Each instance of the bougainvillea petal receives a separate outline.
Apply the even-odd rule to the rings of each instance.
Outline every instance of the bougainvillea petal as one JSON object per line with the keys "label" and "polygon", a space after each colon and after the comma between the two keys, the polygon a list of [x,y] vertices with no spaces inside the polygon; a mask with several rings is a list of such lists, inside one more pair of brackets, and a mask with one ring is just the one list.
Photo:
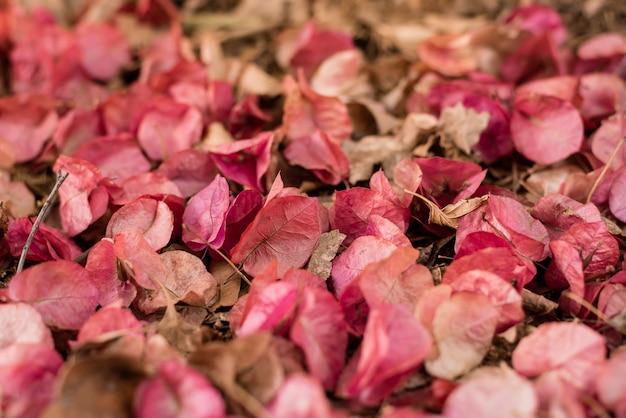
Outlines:
{"label": "bougainvillea petal", "polygon": [[[26,260],[39,261],[46,261],[63,259],[68,260],[72,260],[78,257],[82,254],[82,250],[66,234],[59,230],[48,226],[41,222],[32,242],[29,250],[26,256]],[[6,234],[6,238],[11,254],[15,257],[20,257],[22,251],[32,230],[35,219],[23,217],[10,221],[8,227]]]}
{"label": "bougainvillea petal", "polygon": [[466,236],[477,231],[484,231],[499,234],[509,241],[512,246],[523,255],[534,261],[544,260],[550,252],[547,245],[549,240],[547,230],[541,222],[533,218],[521,203],[509,197],[495,195],[491,195],[487,204],[463,217],[459,222],[455,246],[455,250],[458,250]]}
{"label": "bougainvillea petal", "polygon": [[262,178],[268,169],[270,162],[270,153],[274,136],[273,132],[263,132],[251,139],[239,140],[235,142],[218,146],[209,152],[216,166],[225,177],[241,184],[262,192],[265,188],[262,182]]}
{"label": "bougainvillea petal", "polygon": [[156,161],[166,159],[177,152],[190,148],[199,141],[202,130],[202,116],[198,110],[192,107],[175,102],[171,99],[161,98],[153,101],[143,110],[143,115],[137,129],[137,139],[149,158]]}
{"label": "bougainvillea petal", "polygon": [[340,298],[347,286],[360,274],[367,264],[379,261],[389,256],[397,246],[389,241],[377,237],[369,236],[363,236],[354,240],[347,249],[334,259],[330,279],[332,288],[337,298]]}
{"label": "bougainvillea petal", "polygon": [[78,44],[80,48],[80,61],[81,65],[90,76],[99,80],[107,80],[113,78],[120,70],[124,66],[130,63],[131,57],[128,43],[124,37],[115,26],[108,24],[90,24],[79,25],[76,32]]}
{"label": "bougainvillea petal", "polygon": [[322,131],[316,130],[313,134],[297,138],[290,143],[284,151],[285,156],[291,164],[301,166],[312,171],[315,176],[325,183],[333,185],[336,185],[348,177],[350,168],[348,159],[339,144],[331,140],[330,136],[326,133]]}
{"label": "bougainvillea petal", "polygon": [[308,370],[315,377],[320,381],[326,390],[333,390],[344,365],[346,351],[348,343],[348,334],[339,303],[326,289],[305,288],[302,292],[299,308],[291,329],[289,337],[294,343],[304,351]]}
{"label": "bougainvillea petal", "polygon": [[336,192],[336,197],[333,205],[329,210],[329,219],[332,228],[338,230],[347,236],[343,243],[347,245],[351,243],[357,238],[365,235],[370,215],[378,215],[387,219],[397,225],[400,230],[404,232],[408,224],[408,209],[399,206],[390,201],[383,195],[373,190],[360,187],[355,187],[350,189]]}
{"label": "bougainvillea petal", "polygon": [[587,390],[592,387],[605,360],[606,353],[605,340],[601,335],[581,323],[565,322],[550,322],[541,325],[529,335],[523,338],[514,351],[512,357],[512,363],[515,370],[520,374],[527,377],[534,377],[549,371],[555,371],[566,381],[581,390]]}
{"label": "bougainvillea petal", "polygon": [[190,149],[181,151],[175,154],[162,163],[156,171],[173,181],[177,185],[184,197],[188,197],[198,192],[212,181],[216,173],[216,168],[214,163],[209,154],[195,149]]}
{"label": "bougainvillea petal", "polygon": [[446,418],[459,418],[466,417],[469,411],[477,416],[485,417],[506,416],[524,418],[532,418],[536,416],[539,404],[537,396],[532,383],[517,374],[507,366],[499,367],[484,367],[473,372],[450,394],[445,403],[442,415]]}
{"label": "bougainvillea petal", "polygon": [[613,181],[609,193],[609,206],[614,216],[622,221],[626,221],[626,201],[625,197],[626,185],[626,168],[623,167],[617,171],[616,176]]}
{"label": "bougainvillea petal", "polygon": [[419,44],[418,49],[418,53],[420,60],[433,69],[447,76],[460,76],[472,71],[477,70],[479,62],[477,54],[472,44],[473,38],[471,34],[449,34],[433,36]]}
{"label": "bougainvillea petal", "polygon": [[282,276],[289,268],[298,268],[303,266],[310,257],[320,238],[322,232],[322,222],[317,199],[299,196],[288,196],[271,200],[257,215],[254,220],[244,231],[238,244],[232,249],[231,258],[234,263],[242,263],[246,272],[254,276],[260,272],[274,259],[278,259],[278,275]]}
{"label": "bougainvillea petal", "polygon": [[194,196],[189,202],[185,208],[183,215],[183,231],[182,238],[189,248],[195,251],[199,251],[210,245],[216,248],[220,248],[224,241],[225,237],[225,221],[227,211],[229,207],[229,187],[225,178],[218,174],[213,181]]}
{"label": "bougainvillea petal", "polygon": [[0,337],[0,349],[4,348],[12,344],[37,344],[53,348],[54,344],[50,330],[46,325],[40,313],[32,306],[26,303],[19,303],[8,303],[0,305],[0,321],[3,325],[3,331]]}
{"label": "bougainvillea petal", "polygon": [[44,96],[30,95],[12,96],[0,99],[0,130],[4,139],[13,144],[15,151],[15,161],[19,163],[31,160],[41,152],[46,141],[50,139],[58,123],[58,117],[54,109],[54,105],[50,98]]}
{"label": "bougainvillea petal", "polygon": [[[137,307],[147,314],[167,306],[168,298],[163,294],[168,291],[170,300],[174,303],[183,302],[191,306],[207,307],[214,303],[217,296],[217,283],[212,274],[208,272],[201,259],[188,252],[180,250],[174,250],[165,252],[159,255],[155,253],[157,264],[148,267],[153,271],[149,271],[145,265],[142,270],[142,274],[152,274],[152,281],[160,280],[160,285],[154,291],[149,288],[139,290],[137,299],[135,303]],[[146,258],[142,263],[150,261]]]}
{"label": "bougainvillea petal", "polygon": [[266,330],[272,330],[285,321],[291,316],[296,305],[297,295],[297,289],[290,283],[281,281],[269,284],[266,288],[260,289],[258,293],[253,299],[249,298],[246,307],[245,316],[236,334],[240,337],[253,334],[256,332]]}
{"label": "bougainvillea petal", "polygon": [[614,350],[611,354],[610,358],[602,365],[596,382],[596,390],[601,401],[605,406],[612,410],[616,410],[619,406],[624,404],[626,395],[626,381],[622,378],[626,372],[626,349],[622,347]]}
{"label": "bougainvillea petal", "polygon": [[462,273],[449,283],[454,293],[463,292],[482,294],[488,298],[492,306],[496,308],[498,312],[498,317],[496,327],[496,333],[503,332],[512,326],[521,322],[526,317],[522,308],[522,298],[511,285],[495,274],[489,272],[489,271],[477,269],[478,270],[468,270]]}
{"label": "bougainvillea petal", "polygon": [[93,246],[89,252],[85,268],[89,273],[99,293],[99,305],[104,307],[120,299],[123,306],[129,306],[136,296],[136,288],[131,282],[125,281],[119,276],[117,266],[117,260],[112,240],[108,239],[102,239]]}
{"label": "bougainvillea petal", "polygon": [[172,359],[162,363],[159,367],[157,376],[143,381],[137,389],[134,401],[134,411],[137,417],[144,418],[154,417],[173,418],[177,417],[202,418],[222,418],[226,416],[224,402],[219,392],[212,386],[204,375],[177,359]]}
{"label": "bougainvillea petal", "polygon": [[[65,173],[69,173],[69,176],[59,189],[59,195],[61,203],[61,207],[60,211],[63,228],[68,235],[73,236],[83,231],[105,213],[99,205],[96,205],[92,197],[93,194],[99,193],[100,183],[102,176],[99,170],[92,164],[87,161],[61,155],[53,166],[53,170],[60,170]],[[106,210],[108,195],[104,201],[104,209]]]}
{"label": "bougainvillea petal", "polygon": [[99,310],[86,321],[81,328],[76,338],[76,344],[82,344],[95,341],[100,337],[109,333],[117,331],[122,331],[133,332],[135,335],[143,337],[142,328],[144,324],[136,318],[132,312],[127,308],[121,306],[117,303],[105,307]]}
{"label": "bougainvillea petal", "polygon": [[375,405],[383,399],[408,378],[422,363],[431,349],[432,345],[432,340],[424,326],[415,320],[411,312],[401,305],[388,304],[371,311],[360,348],[354,355],[339,380],[336,394],[342,397],[353,398],[366,405]]}
{"label": "bougainvillea petal", "polygon": [[485,295],[461,292],[452,295],[437,308],[432,323],[432,331],[436,350],[434,356],[426,359],[425,366],[427,371],[430,375],[447,379],[453,379],[466,373],[481,362],[489,349],[495,331],[499,313]]}
{"label": "bougainvillea petal", "polygon": [[142,234],[132,230],[124,230],[113,237],[114,242],[113,247],[116,256],[126,274],[135,281],[135,283],[145,289],[160,289],[159,282],[163,283],[168,274],[167,270],[159,256],[145,239]]}
{"label": "bougainvillea petal", "polygon": [[98,291],[92,282],[89,273],[80,265],[71,261],[60,260],[40,263],[23,271],[12,278],[8,288],[8,295],[12,300],[28,302],[41,314],[44,320],[48,325],[64,329],[79,329],[86,320],[94,313],[98,303]]}
{"label": "bougainvillea petal", "polygon": [[172,236],[174,218],[173,214],[166,203],[154,199],[144,198],[139,198],[125,205],[113,214],[107,225],[106,236],[110,238],[123,231],[132,230],[142,234],[146,240],[155,251],[157,251],[166,246]]}
{"label": "bougainvillea petal", "polygon": [[486,170],[482,170],[479,165],[472,163],[458,161],[437,157],[430,158],[419,158],[415,159],[422,172],[422,176],[421,187],[429,198],[438,204],[442,208],[447,205],[472,196],[483,180],[486,174]]}
{"label": "bougainvillea petal", "polygon": [[[336,416],[331,413],[331,408],[327,398],[325,392],[318,379],[302,373],[297,373],[288,376],[283,383],[276,396],[268,407],[268,409],[273,416],[280,417],[307,418],[330,418]],[[308,396],[301,396],[304,392]]]}
{"label": "bougainvillea petal", "polygon": [[570,103],[555,97],[536,94],[519,98],[515,102],[511,120],[511,129],[512,139],[517,151],[530,160],[537,163],[546,165],[555,163],[564,159],[580,150],[584,138],[582,119],[577,109]]}
{"label": "bougainvillea petal", "polygon": [[0,350],[0,389],[3,394],[2,412],[8,416],[17,417],[37,417],[42,415],[48,405],[55,397],[55,379],[63,363],[63,358],[54,348],[43,344],[15,344]]}

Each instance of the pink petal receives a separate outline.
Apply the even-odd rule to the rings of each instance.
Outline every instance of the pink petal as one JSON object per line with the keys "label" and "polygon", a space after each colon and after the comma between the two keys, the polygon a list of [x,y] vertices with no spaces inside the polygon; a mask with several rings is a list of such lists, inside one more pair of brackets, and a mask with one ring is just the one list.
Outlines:
{"label": "pink petal", "polygon": [[305,288],[302,292],[299,309],[292,326],[290,333],[290,339],[304,351],[308,370],[315,377],[320,381],[326,390],[333,390],[344,365],[348,339],[347,328],[338,302],[326,289],[312,288]]}
{"label": "pink petal", "polygon": [[134,402],[135,406],[134,411],[138,418],[149,418],[153,417],[170,418],[182,417],[191,418],[219,418],[226,417],[225,405],[221,395],[209,382],[204,375],[177,359],[172,359],[162,363],[159,367],[157,376],[144,381],[136,390]]}
{"label": "pink petal", "polygon": [[254,276],[263,270],[274,259],[278,259],[278,275],[282,276],[288,269],[301,267],[308,261],[320,238],[322,232],[321,217],[317,199],[299,196],[287,196],[272,200],[258,213],[254,220],[244,231],[238,244],[232,249],[231,258],[234,263],[242,263],[246,272]]}
{"label": "pink petal", "polygon": [[174,217],[172,212],[164,202],[148,198],[139,198],[123,206],[113,214],[107,225],[106,236],[110,238],[123,231],[130,230],[135,231],[143,235],[150,246],[156,251],[160,250],[167,245],[170,240],[172,234]]}
{"label": "pink petal", "polygon": [[331,140],[327,133],[317,130],[311,135],[303,136],[292,141],[283,152],[290,164],[301,166],[312,171],[314,175],[326,184],[336,185],[348,177],[350,168],[348,159],[339,144]]}
{"label": "pink petal", "polygon": [[65,329],[79,329],[86,320],[94,313],[98,303],[98,292],[91,280],[89,273],[80,265],[71,261],[60,260],[40,263],[21,272],[13,277],[9,283],[8,294],[12,300],[28,302],[39,312],[48,325]]}
{"label": "pink petal", "polygon": [[213,161],[208,153],[193,149],[189,149],[177,153],[172,156],[162,163],[156,171],[168,178],[176,184],[184,197],[188,197],[197,193],[211,182],[215,176],[217,170]]}
{"label": "pink petal", "polygon": [[473,163],[456,161],[439,157],[433,157],[431,158],[416,158],[415,160],[420,167],[422,174],[422,178],[421,187],[424,191],[426,196],[430,198],[437,203],[441,208],[448,204],[455,203],[463,199],[471,197],[484,179],[486,174],[486,170],[482,170],[480,166]]}
{"label": "pink petal", "polygon": [[626,348],[621,347],[612,351],[609,359],[603,364],[600,367],[596,383],[596,390],[601,401],[604,405],[611,410],[616,410],[620,404],[624,404],[626,397],[626,382],[623,378],[626,372]]}
{"label": "pink petal", "polygon": [[0,350],[13,344],[36,344],[49,347],[54,349],[54,344],[50,330],[46,325],[41,315],[35,308],[28,303],[8,303],[0,305],[0,321],[3,325],[3,330],[0,336]]}
{"label": "pink petal", "polygon": [[536,417],[539,403],[532,383],[518,375],[506,365],[499,367],[482,367],[471,373],[447,398],[442,415],[446,418],[461,418],[466,417],[470,414],[477,417],[507,417],[530,418]]}
{"label": "pink petal", "polygon": [[88,319],[81,328],[76,338],[76,343],[83,345],[88,342],[97,342],[98,338],[117,331],[125,331],[143,337],[143,323],[138,320],[129,309],[114,304],[105,307],[99,310]]}
{"label": "pink petal", "polygon": [[269,412],[276,417],[307,418],[331,418],[331,408],[323,388],[317,379],[302,373],[297,373],[288,376],[283,383],[268,408]]}
{"label": "pink petal", "polygon": [[432,342],[426,328],[414,319],[410,311],[400,305],[389,305],[381,305],[378,309],[371,311],[360,348],[354,355],[340,377],[336,392],[338,396],[354,398],[366,405],[376,405],[406,380],[423,362],[432,346]]}
{"label": "pink petal", "polygon": [[229,207],[229,187],[227,181],[223,177],[218,174],[213,181],[194,196],[187,205],[183,214],[183,231],[182,238],[186,245],[192,250],[197,251],[204,249],[209,245],[219,248],[223,243],[225,238],[226,214]]}
{"label": "pink petal", "polygon": [[77,39],[81,54],[80,58],[82,66],[91,77],[100,80],[107,80],[116,76],[122,67],[130,64],[131,58],[128,44],[126,40],[116,27],[109,24],[99,24],[89,23],[78,26],[76,31]]}
{"label": "pink petal", "polygon": [[451,380],[461,376],[480,364],[490,347],[495,331],[499,313],[486,296],[479,294],[460,292],[452,295],[446,300],[441,303],[435,313],[432,323],[432,332],[436,347],[433,356],[427,359],[425,365],[427,371],[430,375]]}
{"label": "pink petal", "polygon": [[434,70],[446,76],[459,76],[467,74],[469,72],[477,70],[479,62],[476,53],[472,44],[474,38],[471,34],[449,34],[432,36],[418,45],[418,54],[421,61]]}
{"label": "pink petal", "polygon": [[122,300],[122,306],[129,306],[136,297],[136,289],[134,285],[128,281],[124,281],[118,275],[117,259],[115,253],[112,240],[104,239],[95,244],[89,251],[85,268],[89,273],[99,293],[99,305],[104,307],[117,300]]}
{"label": "pink petal", "polygon": [[579,151],[584,140],[582,119],[575,107],[570,103],[555,97],[537,94],[523,97],[516,100],[514,106],[511,122],[511,133],[516,150],[530,160],[537,163],[546,165],[558,162]]}
{"label": "pink petal", "polygon": [[245,315],[241,326],[236,333],[239,338],[263,330],[272,330],[287,320],[292,314],[296,306],[297,292],[294,286],[290,283],[281,281],[270,284],[265,289],[260,289],[258,294],[252,299],[248,298]]}
{"label": "pink petal", "polygon": [[581,323],[561,322],[549,322],[541,325],[533,332],[522,339],[514,351],[512,357],[513,368],[523,376],[534,377],[549,371],[555,371],[565,381],[582,390],[588,390],[596,380],[600,370],[600,366],[605,360],[606,353],[605,340],[601,335]]}
{"label": "pink petal", "polygon": [[499,276],[488,271],[479,269],[465,271],[458,276],[450,283],[453,293],[462,292],[481,294],[487,297],[492,306],[496,308],[498,312],[498,317],[496,327],[496,333],[504,332],[511,327],[523,321],[525,315],[522,306],[522,299],[519,293],[508,283]]}

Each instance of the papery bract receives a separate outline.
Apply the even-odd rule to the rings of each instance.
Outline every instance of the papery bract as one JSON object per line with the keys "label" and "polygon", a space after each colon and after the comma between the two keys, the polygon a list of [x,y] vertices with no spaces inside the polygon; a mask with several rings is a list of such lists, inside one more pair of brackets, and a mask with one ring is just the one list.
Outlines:
{"label": "papery bract", "polygon": [[379,215],[371,215],[368,219],[369,223],[367,225],[365,232],[365,236],[372,236],[381,238],[387,240],[397,246],[402,247],[412,248],[412,245],[409,239],[399,227],[389,220]]}
{"label": "papery bract", "polygon": [[107,225],[106,236],[110,238],[123,231],[132,230],[137,232],[143,235],[145,239],[156,252],[166,246],[170,240],[173,229],[174,215],[165,202],[147,198],[139,198],[123,206],[113,214]]}
{"label": "papery bract", "polygon": [[348,89],[353,86],[364,63],[363,55],[358,49],[348,49],[347,50],[335,53],[322,62],[311,79],[311,88],[318,93],[328,96],[341,96]]}
{"label": "papery bract", "polygon": [[369,264],[387,258],[398,246],[384,239],[371,236],[363,236],[357,238],[350,244],[348,248],[333,260],[333,265],[330,279],[332,288],[336,297],[340,298],[342,294],[347,287],[362,271]]}
{"label": "papery bract", "polygon": [[624,403],[626,403],[626,381],[622,378],[626,372],[626,348],[621,347],[611,352],[611,356],[605,363],[600,366],[600,370],[597,377],[596,386],[596,391],[601,402],[608,408],[616,412],[624,410]]}
{"label": "papery bract", "polygon": [[284,155],[292,165],[298,165],[312,171],[315,176],[325,183],[333,185],[336,185],[348,177],[350,168],[349,162],[340,145],[333,141],[328,134],[322,131],[317,130],[313,133],[293,140],[284,151]]}
{"label": "papery bract", "polygon": [[348,343],[348,333],[339,304],[333,296],[326,289],[314,288],[303,288],[299,306],[290,332],[289,339],[304,351],[308,371],[320,381],[326,390],[333,390],[344,365],[346,351]]}
{"label": "papery bract", "polygon": [[219,392],[212,386],[204,375],[177,359],[172,359],[162,363],[158,368],[158,375],[142,382],[135,393],[134,405],[134,411],[137,417],[142,418],[156,417],[169,418],[183,417],[196,418],[224,418],[226,414],[224,402]]}
{"label": "papery bract", "polygon": [[161,98],[153,101],[143,109],[143,115],[137,129],[137,139],[149,158],[156,161],[166,159],[177,152],[190,148],[199,141],[202,130],[202,116],[198,110],[183,104],[177,103],[170,99]]}
{"label": "papery bract", "polygon": [[412,248],[398,248],[392,252],[390,256],[379,261],[369,263],[358,277],[359,285],[368,304],[372,308],[388,303],[402,305],[411,311],[415,308],[415,304],[427,289],[435,285],[428,269],[421,265],[415,264],[420,251]]}
{"label": "papery bract", "polygon": [[481,170],[481,167],[477,164],[446,159],[439,157],[433,157],[431,158],[419,158],[415,159],[422,172],[422,176],[421,187],[424,191],[426,196],[433,200],[442,208],[448,204],[455,203],[462,199],[469,198],[476,190],[484,179],[486,174],[486,170]]}
{"label": "papery bract", "polygon": [[251,139],[239,140],[232,143],[220,145],[216,147],[209,152],[215,164],[222,174],[227,178],[259,191],[264,191],[265,189],[262,179],[269,167],[270,161],[270,153],[274,136],[274,132],[264,132]]}
{"label": "papery bract", "polygon": [[2,391],[2,413],[8,417],[36,418],[43,414],[47,405],[55,398],[55,381],[57,374],[63,363],[63,359],[54,348],[43,344],[15,344],[0,350],[0,391]]}
{"label": "papery bract", "polygon": [[143,174],[136,175],[124,181],[121,189],[115,189],[110,192],[113,204],[118,205],[124,205],[142,196],[148,196],[171,195],[182,198],[183,194],[175,183],[161,174],[155,171],[151,171]]}
{"label": "papery bract", "polygon": [[117,331],[125,331],[143,337],[143,323],[136,318],[130,310],[117,304],[111,304],[99,310],[87,319],[79,331],[76,339],[76,343],[81,345],[90,342],[95,342],[100,338],[110,333],[114,333]]}
{"label": "papery bract", "polygon": [[[465,239],[452,263],[448,267],[441,281],[443,283],[451,283],[468,270],[485,270],[495,274],[512,285],[519,291],[534,279],[537,273],[537,269],[534,264],[515,251],[511,245],[503,239],[489,232],[479,231],[468,235]],[[505,245],[499,246],[488,246],[476,249],[469,254],[465,254],[470,246],[474,247],[473,242],[484,242],[491,238],[497,238]]]}
{"label": "papery bract", "polygon": [[310,77],[318,66],[326,59],[336,53],[354,49],[353,41],[350,35],[339,31],[323,30],[317,29],[315,21],[311,18],[298,33],[283,33],[280,37],[278,43],[277,60],[283,68],[289,67],[293,70],[297,70],[301,68],[306,76]]}
{"label": "papery bract", "polygon": [[402,204],[408,207],[413,199],[413,196],[409,193],[404,192],[405,189],[413,193],[417,192],[422,180],[423,174],[419,164],[413,159],[405,158],[396,165],[393,172],[393,180],[394,184],[402,189],[402,194],[400,194],[400,200]]}
{"label": "papery bract", "polygon": [[293,140],[313,134],[317,130],[323,131],[335,141],[339,143],[343,142],[351,137],[353,126],[346,105],[337,98],[320,95],[311,89],[300,76],[298,83],[289,76],[283,82],[286,96],[283,119],[283,127],[288,137]]}
{"label": "papery bract", "polygon": [[199,251],[210,245],[216,248],[220,248],[225,238],[226,214],[229,207],[229,187],[226,179],[218,174],[213,181],[194,196],[187,205],[183,214],[183,230],[182,239],[189,248],[195,251]]}
{"label": "papery bract", "polygon": [[[190,253],[181,250],[165,251],[159,255],[155,254],[157,263],[152,266],[143,266],[142,274],[150,273],[153,281],[159,280],[161,285],[138,290],[138,296],[135,302],[136,306],[144,312],[150,313],[167,306],[168,299],[163,292],[168,292],[172,303],[183,302],[191,306],[207,307],[214,303],[217,296],[217,283],[212,274],[208,272],[201,259]],[[142,263],[151,261],[146,258]]]}
{"label": "papery bract", "polygon": [[60,170],[64,173],[69,173],[68,177],[59,189],[61,222],[65,231],[68,235],[73,236],[82,232],[105,213],[109,198],[107,191],[99,184],[103,178],[99,170],[92,164],[86,161],[61,155],[54,164],[53,170]]}
{"label": "papery bract", "polygon": [[400,230],[404,232],[408,225],[408,209],[395,204],[379,193],[370,189],[359,187],[355,187],[350,189],[336,192],[336,196],[334,204],[329,210],[329,217],[331,228],[336,229],[347,236],[343,244],[349,245],[357,238],[365,235],[370,215],[378,215],[387,219],[397,225]]}
{"label": "papery bract", "polygon": [[[594,133],[591,138],[591,148],[593,155],[607,165],[612,155],[626,135],[626,114],[618,113],[602,121],[601,125]],[[626,151],[622,148],[611,161],[611,168],[616,169],[623,167],[626,163]]]}
{"label": "papery bract", "polygon": [[586,126],[595,127],[600,120],[622,111],[626,106],[626,88],[622,78],[614,74],[603,73],[589,73],[580,77],[579,94],[582,100],[579,109]]}
{"label": "papery bract", "polygon": [[623,222],[626,221],[626,201],[624,192],[626,189],[626,167],[622,167],[617,171],[609,192],[609,206],[614,216]]}
{"label": "papery bract", "polygon": [[51,142],[60,154],[73,155],[78,148],[83,145],[104,134],[104,129],[101,114],[97,111],[93,109],[85,110],[73,109],[62,116],[57,125]]}
{"label": "papery bract", "polygon": [[104,177],[108,177],[119,183],[122,183],[129,178],[150,171],[151,168],[150,163],[143,154],[141,149],[135,140],[128,135],[121,135],[95,138],[89,142],[82,145],[74,152],[73,157],[87,161],[95,165]]}
{"label": "papery bract", "polygon": [[478,231],[483,231],[500,234],[511,243],[516,250],[533,261],[539,261],[545,259],[548,254],[548,232],[541,222],[531,217],[522,204],[512,198],[495,195],[491,195],[486,205],[471,213],[461,219],[458,226],[455,247],[457,251],[468,234]]}
{"label": "papery bract", "polygon": [[592,223],[601,222],[602,220],[598,207],[594,203],[583,204],[567,196],[558,194],[551,194],[543,197],[536,202],[532,209],[531,213],[533,217],[541,221],[547,227],[551,239],[559,239],[563,232],[571,227],[580,223]]}
{"label": "papery bract", "polygon": [[53,348],[54,344],[50,330],[46,325],[40,313],[32,306],[27,303],[8,303],[0,305],[0,322],[4,328],[0,336],[0,350],[13,344],[36,344]]}
{"label": "papery bract", "polygon": [[453,293],[464,292],[479,294],[486,296],[493,307],[497,308],[498,316],[495,332],[500,333],[521,322],[525,316],[522,306],[522,298],[508,282],[504,281],[501,277],[486,270],[474,269],[460,273],[455,279],[449,282],[452,289]]}
{"label": "papery bract", "polygon": [[229,256],[232,248],[236,245],[240,238],[242,233],[253,220],[263,205],[263,200],[259,192],[255,190],[244,190],[235,197],[227,211],[225,220],[226,232],[224,241],[220,250]]}
{"label": "papery bract", "polygon": [[544,373],[534,380],[533,383],[539,402],[539,409],[538,414],[547,414],[547,416],[566,416],[572,418],[583,418],[587,417],[584,404],[578,390],[570,382],[563,379],[556,370]]}
{"label": "papery bract", "polygon": [[431,68],[447,76],[461,76],[477,69],[479,63],[477,55],[473,45],[472,46],[473,38],[471,34],[467,33],[463,34],[449,34],[432,36],[419,44],[417,53],[422,61]]}
{"label": "papery bract", "polygon": [[[313,377],[302,373],[297,373],[288,376],[283,383],[276,396],[268,407],[271,414],[276,417],[309,418],[330,418],[336,416],[330,412],[332,411],[324,390],[319,381]],[[306,393],[306,397],[301,395]]]}
{"label": "papery bract", "polygon": [[300,196],[288,196],[271,200],[257,215],[254,220],[243,233],[239,242],[231,251],[231,258],[234,263],[243,263],[244,270],[253,276],[257,274],[274,259],[278,259],[278,275],[280,276],[290,268],[298,268],[303,266],[310,257],[320,238],[323,226],[317,199]]}
{"label": "papery bract", "polygon": [[195,149],[187,149],[179,152],[173,155],[162,163],[156,171],[173,181],[177,185],[184,197],[189,197],[200,191],[212,181],[217,171],[214,163],[209,154]]}
{"label": "papery bract", "polygon": [[114,242],[113,247],[115,254],[118,259],[120,266],[128,277],[133,279],[135,283],[145,289],[160,289],[159,282],[163,283],[168,274],[168,271],[159,256],[151,246],[139,232],[131,230],[124,230],[113,237]]}
{"label": "papery bract", "polygon": [[87,257],[85,268],[89,273],[95,286],[98,290],[99,296],[98,304],[104,307],[117,300],[122,300],[122,306],[129,306],[135,298],[137,293],[134,284],[120,277],[117,266],[117,259],[112,240],[108,239],[102,239],[91,248]]}
{"label": "papery bract", "polygon": [[433,376],[448,379],[455,379],[480,364],[490,347],[495,331],[499,313],[487,297],[481,294],[461,292],[450,295],[448,299],[443,301],[436,309],[432,322],[432,331],[435,347],[432,355],[426,359],[425,366],[428,373]]}
{"label": "papery bract", "polygon": [[[63,259],[68,260],[72,260],[78,257],[83,253],[79,246],[63,232],[55,228],[50,227],[41,222],[32,242],[29,250],[26,256],[26,260],[37,261],[46,261]],[[20,257],[22,251],[32,230],[36,218],[29,218],[23,217],[10,221],[6,235],[7,242],[12,255],[15,257]]]}
{"label": "papery bract", "polygon": [[603,277],[615,271],[615,267],[619,260],[620,256],[619,248],[617,239],[610,233],[605,222],[601,221],[579,223],[572,226],[563,233],[559,239],[568,243],[574,247],[579,253],[583,263],[584,273],[587,281],[597,277]]}
{"label": "papery bract", "polygon": [[97,24],[89,23],[87,24],[79,25],[76,30],[77,40],[80,50],[80,64],[91,77],[100,80],[107,80],[114,77],[120,70],[124,66],[130,63],[131,59],[128,42],[115,26],[107,24]]}
{"label": "papery bract", "polygon": [[80,265],[71,261],[59,260],[41,263],[29,268],[14,276],[9,283],[8,295],[12,300],[26,302],[34,306],[49,326],[65,329],[79,329],[86,320],[94,313],[98,303],[98,290],[94,285],[88,272]]}
{"label": "papery bract", "polygon": [[8,140],[15,148],[15,162],[20,163],[34,159],[42,150],[46,141],[50,139],[58,123],[58,117],[54,109],[54,105],[50,98],[36,95],[15,95],[0,99],[0,130],[4,139]]}
{"label": "papery bract", "polygon": [[537,94],[525,96],[516,99],[511,120],[511,133],[513,142],[517,151],[530,160],[537,163],[546,165],[555,163],[562,160],[579,151],[584,140],[582,119],[579,113],[572,104],[556,97]]}
{"label": "papery bract", "polygon": [[263,126],[272,120],[272,116],[270,112],[262,110],[259,106],[258,101],[258,96],[250,95],[232,107],[229,116],[228,129],[235,139],[249,138],[255,136],[262,130]]}
{"label": "papery bract", "polygon": [[432,340],[424,326],[415,320],[411,312],[401,305],[382,305],[370,312],[362,343],[360,347],[350,360],[340,377],[336,391],[337,396],[353,398],[366,405],[376,405],[407,379],[422,363],[432,348]]}
{"label": "papery bract", "polygon": [[249,296],[246,306],[245,316],[240,326],[237,331],[237,336],[241,337],[265,330],[272,330],[279,325],[287,320],[293,313],[296,306],[297,292],[294,286],[290,283],[281,281],[269,284],[266,288],[260,289],[252,300]]}
{"label": "papery bract", "polygon": [[522,339],[514,351],[512,357],[513,368],[520,374],[527,377],[534,377],[546,372],[551,371],[558,373],[560,377],[580,390],[588,390],[592,387],[605,360],[606,350],[604,337],[581,323],[555,322],[541,324],[534,332]]}
{"label": "papery bract", "polygon": [[535,391],[531,382],[518,375],[506,365],[499,367],[482,367],[473,372],[450,394],[445,403],[442,415],[446,418],[465,418],[470,410],[474,416],[489,417],[504,416],[508,417],[529,418],[535,418],[539,403]]}

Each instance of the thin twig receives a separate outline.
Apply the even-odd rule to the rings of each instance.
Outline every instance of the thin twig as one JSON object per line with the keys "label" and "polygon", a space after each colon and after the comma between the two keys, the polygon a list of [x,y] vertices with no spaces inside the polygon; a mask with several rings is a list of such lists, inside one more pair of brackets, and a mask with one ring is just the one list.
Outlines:
{"label": "thin twig", "polygon": [[596,190],[605,176],[613,161],[622,147],[626,141],[626,137],[623,137],[619,142],[601,172],[599,176],[594,183],[586,199],[586,203],[590,202]]}
{"label": "thin twig", "polygon": [[27,255],[34,239],[34,237],[39,228],[39,226],[45,217],[58,191],[58,190],[69,174],[69,172],[63,173],[59,169],[56,173],[56,182],[53,188],[44,203],[33,225],[24,247],[23,247],[17,267],[16,273],[19,273],[23,270]]}

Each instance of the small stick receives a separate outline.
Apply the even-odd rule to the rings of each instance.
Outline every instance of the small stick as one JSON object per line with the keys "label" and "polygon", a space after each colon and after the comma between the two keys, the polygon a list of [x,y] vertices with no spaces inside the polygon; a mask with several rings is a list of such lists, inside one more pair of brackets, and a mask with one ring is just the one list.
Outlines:
{"label": "small stick", "polygon": [[605,176],[613,161],[616,157],[619,151],[620,151],[626,140],[626,137],[623,137],[618,144],[612,153],[609,159],[603,168],[598,178],[594,183],[588,195],[585,203],[589,203],[591,200],[596,190],[599,186],[602,180]]}
{"label": "small stick", "polygon": [[24,247],[23,247],[16,271],[16,273],[20,273],[23,270],[27,255],[40,224],[45,217],[58,191],[58,190],[69,174],[69,172],[63,173],[59,170],[56,173],[56,183],[45,201],[33,225]]}

